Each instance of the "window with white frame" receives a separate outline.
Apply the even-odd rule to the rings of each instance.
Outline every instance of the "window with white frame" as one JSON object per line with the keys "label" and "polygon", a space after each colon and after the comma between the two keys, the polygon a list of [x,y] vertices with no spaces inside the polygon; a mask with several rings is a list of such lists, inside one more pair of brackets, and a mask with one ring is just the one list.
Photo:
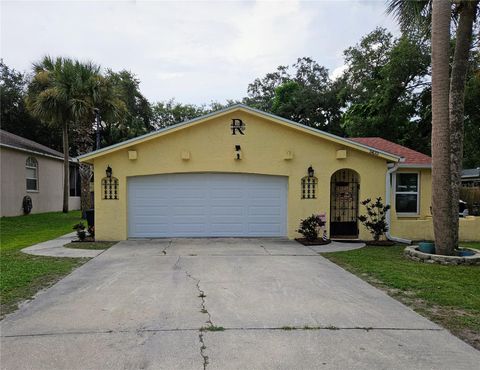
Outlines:
{"label": "window with white frame", "polygon": [[396,173],[395,190],[395,207],[397,214],[419,214],[419,173]]}
{"label": "window with white frame", "polygon": [[28,157],[26,161],[26,190],[29,191],[38,191],[38,164],[37,160],[33,157]]}

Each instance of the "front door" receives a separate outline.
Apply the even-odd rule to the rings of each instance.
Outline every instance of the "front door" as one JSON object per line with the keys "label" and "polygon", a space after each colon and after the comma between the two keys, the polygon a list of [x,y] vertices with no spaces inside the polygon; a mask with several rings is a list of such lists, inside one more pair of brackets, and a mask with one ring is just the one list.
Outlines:
{"label": "front door", "polygon": [[343,169],[334,173],[331,178],[331,196],[330,219],[330,225],[331,237],[344,238],[358,238],[358,210],[359,176],[355,171],[348,169]]}

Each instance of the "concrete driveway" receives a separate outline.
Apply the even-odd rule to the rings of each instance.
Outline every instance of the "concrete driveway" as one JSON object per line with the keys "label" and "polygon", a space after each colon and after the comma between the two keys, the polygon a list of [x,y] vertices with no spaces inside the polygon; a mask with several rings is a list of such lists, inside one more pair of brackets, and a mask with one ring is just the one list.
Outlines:
{"label": "concrete driveway", "polygon": [[176,239],[127,241],[118,244],[81,267],[2,322],[1,369],[272,369],[467,369],[478,368],[480,353],[443,329],[415,313],[385,294],[318,255],[316,251],[287,240],[261,239]]}

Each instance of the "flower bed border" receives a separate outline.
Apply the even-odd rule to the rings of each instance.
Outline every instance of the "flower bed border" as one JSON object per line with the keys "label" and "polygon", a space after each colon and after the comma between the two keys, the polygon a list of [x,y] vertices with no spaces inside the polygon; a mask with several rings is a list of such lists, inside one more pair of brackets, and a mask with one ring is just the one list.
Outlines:
{"label": "flower bed border", "polygon": [[476,249],[470,248],[464,248],[472,251],[476,253],[471,256],[449,256],[433,254],[425,253],[417,250],[418,246],[413,244],[412,246],[408,246],[404,249],[404,253],[405,257],[414,261],[426,263],[433,263],[445,265],[480,265],[480,251]]}

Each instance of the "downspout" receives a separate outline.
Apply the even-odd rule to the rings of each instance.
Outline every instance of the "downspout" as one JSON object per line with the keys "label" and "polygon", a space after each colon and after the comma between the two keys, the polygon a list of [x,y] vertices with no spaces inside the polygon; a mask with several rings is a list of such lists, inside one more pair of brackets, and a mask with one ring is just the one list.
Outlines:
{"label": "downspout", "polygon": [[[386,191],[386,204],[391,206],[391,175],[396,172],[399,167],[399,162],[397,162],[387,170],[385,181]],[[388,230],[385,234],[388,240],[406,244],[411,244],[412,240],[405,239],[398,237],[393,236],[390,234],[391,224],[391,213],[389,209],[386,214],[386,221],[388,228]]]}

